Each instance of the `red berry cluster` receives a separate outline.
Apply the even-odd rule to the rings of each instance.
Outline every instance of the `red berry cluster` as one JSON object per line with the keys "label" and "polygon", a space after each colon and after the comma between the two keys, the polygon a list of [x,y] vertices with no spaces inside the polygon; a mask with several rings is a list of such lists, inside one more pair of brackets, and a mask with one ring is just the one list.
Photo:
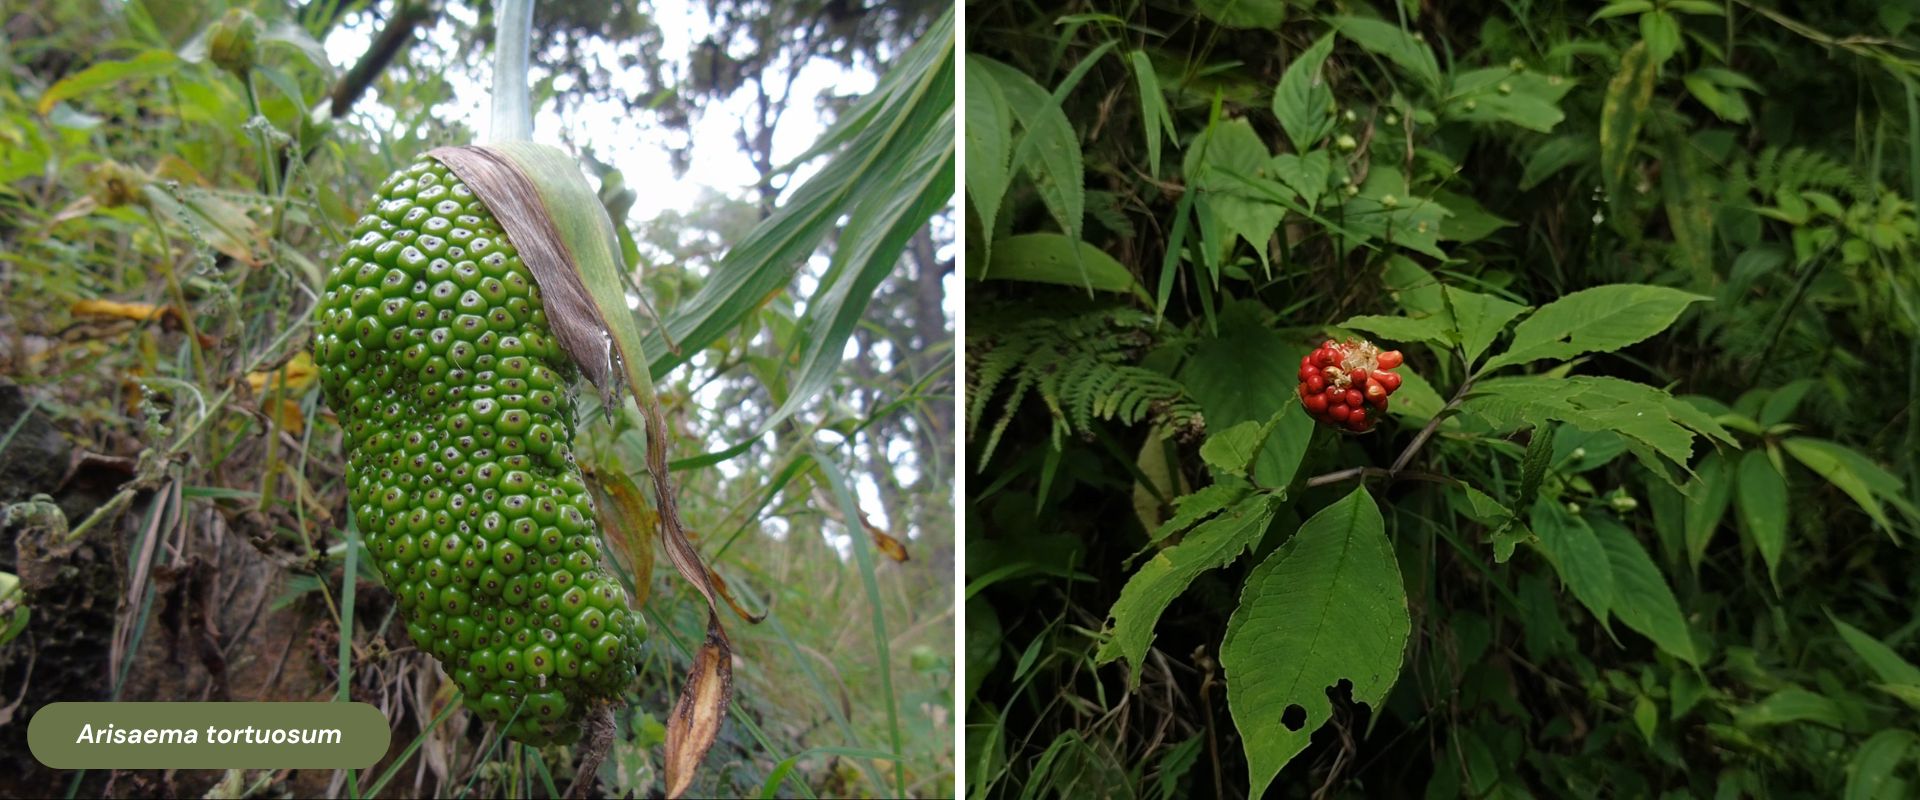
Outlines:
{"label": "red berry cluster", "polygon": [[1368,341],[1351,339],[1345,342],[1326,341],[1317,349],[1302,359],[1299,371],[1300,383],[1297,390],[1303,405],[1314,418],[1329,425],[1357,432],[1367,432],[1388,407],[1388,397],[1401,386],[1401,376],[1391,371],[1403,363],[1403,354],[1396,350],[1382,352]]}

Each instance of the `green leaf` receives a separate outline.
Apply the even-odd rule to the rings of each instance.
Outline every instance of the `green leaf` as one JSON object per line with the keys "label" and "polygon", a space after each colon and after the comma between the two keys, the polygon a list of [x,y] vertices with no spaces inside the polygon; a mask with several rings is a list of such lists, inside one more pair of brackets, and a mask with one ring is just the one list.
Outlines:
{"label": "green leaf", "polygon": [[1632,14],[1637,14],[1653,10],[1654,6],[1649,0],[1615,0],[1598,11],[1590,18],[1589,22]]}
{"label": "green leaf", "polygon": [[1332,173],[1332,157],[1325,149],[1311,151],[1301,155],[1286,153],[1275,156],[1270,165],[1273,174],[1300,196],[1301,200],[1309,209],[1313,209],[1326,190]]}
{"label": "green leaf", "polygon": [[1110,623],[1107,636],[1095,656],[1100,664],[1124,658],[1129,664],[1129,687],[1138,687],[1141,668],[1162,611],[1203,572],[1229,564],[1261,539],[1279,503],[1272,495],[1262,494],[1245,499],[1228,511],[1197,526],[1177,544],[1160,551],[1129,579],[1109,613]]}
{"label": "green leaf", "polygon": [[1277,413],[1265,423],[1254,421],[1242,422],[1224,430],[1210,434],[1200,449],[1201,458],[1218,474],[1245,477],[1263,446],[1285,415]]}
{"label": "green leaf", "polygon": [[1728,122],[1737,123],[1745,123],[1750,117],[1750,109],[1742,96],[1736,91],[1730,91],[1723,89],[1721,84],[1713,80],[1704,69],[1687,75],[1682,81],[1691,94],[1718,117]]}
{"label": "green leaf", "polygon": [[1367,50],[1381,56],[1405,69],[1424,83],[1430,91],[1438,92],[1441,86],[1440,71],[1432,50],[1424,43],[1396,25],[1380,20],[1349,16],[1337,16],[1328,19],[1341,34]]}
{"label": "green leaf", "polygon": [[1189,149],[1184,167],[1186,177],[1199,191],[1217,219],[1234,235],[1250,244],[1264,264],[1269,241],[1287,210],[1267,196],[1250,188],[1250,184],[1264,186],[1284,197],[1292,193],[1268,176],[1272,154],[1246,119],[1231,119],[1214,124],[1203,133],[1201,142]]}
{"label": "green leaf", "polygon": [[984,69],[995,80],[1022,130],[1015,140],[1012,162],[1030,175],[1041,198],[1063,231],[1074,240],[1082,238],[1085,201],[1083,156],[1077,135],[1055,96],[1035,83],[1033,79],[1012,67],[983,57],[980,61]]}
{"label": "green leaf", "polygon": [[1647,45],[1643,42],[1634,45],[1623,54],[1620,68],[1610,82],[1603,103],[1599,136],[1599,146],[1602,175],[1608,193],[1617,195],[1633,156],[1644,119],[1651,102],[1657,66],[1649,56]]}
{"label": "green leaf", "polygon": [[1541,498],[1533,504],[1530,516],[1530,526],[1538,538],[1538,547],[1578,600],[1589,609],[1603,626],[1607,625],[1614,602],[1615,578],[1608,553],[1593,530],[1584,519],[1571,514],[1550,498]]}
{"label": "green leaf", "polygon": [[990,280],[1012,280],[1076,286],[1107,292],[1142,292],[1132,274],[1116,260],[1089,243],[1077,242],[1057,233],[1034,233],[1007,237],[997,242],[984,277]]}
{"label": "green leaf", "polygon": [[1220,336],[1201,340],[1179,378],[1201,406],[1209,426],[1230,426],[1249,421],[1264,422],[1282,410],[1281,422],[1263,445],[1253,466],[1256,483],[1271,487],[1287,486],[1294,480],[1313,433],[1314,422],[1300,408],[1295,393],[1299,360],[1308,349],[1303,345],[1288,342],[1277,333],[1256,323],[1223,314]]}
{"label": "green leaf", "polygon": [[1451,286],[1445,286],[1443,292],[1457,329],[1467,364],[1473,364],[1491,346],[1494,340],[1514,318],[1531,308],[1490,295],[1462,290]]}
{"label": "green leaf", "polygon": [[[1399,390],[1393,394],[1388,412],[1405,418],[1417,425],[1423,425],[1443,409],[1445,402],[1420,373],[1412,370],[1401,370],[1402,384]],[[1449,419],[1442,423],[1441,431],[1451,430],[1457,424],[1455,420]]]}
{"label": "green leaf", "polygon": [[1271,106],[1296,153],[1307,153],[1330,134],[1335,129],[1334,100],[1330,87],[1322,74],[1322,68],[1333,47],[1333,35],[1328,34],[1323,36],[1288,65],[1274,91]]}
{"label": "green leaf", "polygon": [[1483,371],[1543,359],[1567,359],[1584,353],[1613,351],[1635,344],[1668,328],[1689,304],[1710,298],[1666,287],[1636,284],[1611,284],[1574,292],[1544,306],[1514,328],[1514,341],[1507,351],[1490,360]]}
{"label": "green leaf", "polygon": [[[1237,728],[1258,734],[1243,736],[1253,797],[1262,796],[1282,767],[1308,745],[1312,736],[1333,714],[1326,690],[1348,680],[1353,700],[1378,710],[1399,673],[1411,626],[1401,574],[1378,507],[1362,486],[1312,516],[1248,577],[1221,648],[1220,662],[1228,678],[1228,703]],[[1282,721],[1292,705],[1303,708],[1305,724],[1292,729]]]}
{"label": "green leaf", "polygon": [[1183,532],[1211,516],[1238,503],[1252,491],[1252,486],[1243,480],[1223,480],[1173,500],[1174,515],[1158,527],[1150,536],[1151,542],[1160,542],[1175,534]]}
{"label": "green leaf", "polygon": [[1159,177],[1162,135],[1172,139],[1177,136],[1156,72],[1147,53],[1142,50],[1135,50],[1129,57],[1139,91],[1144,130],[1148,151],[1150,171],[1153,177]]}
{"label": "green leaf", "polygon": [[1719,453],[1712,453],[1702,459],[1695,477],[1686,488],[1684,523],[1685,544],[1690,568],[1697,574],[1713,537],[1718,530],[1733,496],[1736,480],[1729,472],[1724,459]]}
{"label": "green leaf", "polygon": [[[1343,235],[1368,240],[1380,240],[1440,259],[1448,257],[1438,246],[1440,232],[1449,213],[1445,207],[1430,198],[1415,196],[1407,179],[1395,168],[1376,163],[1371,168],[1357,195],[1346,198],[1342,204]],[[1346,245],[1351,246],[1361,243],[1350,239]]]}
{"label": "green leaf", "polygon": [[1701,662],[1685,619],[1666,579],[1632,532],[1609,517],[1595,517],[1590,520],[1590,527],[1604,550],[1612,572],[1614,593],[1612,611],[1628,627],[1648,637],[1662,650],[1697,667]]}
{"label": "green leaf", "polygon": [[1736,711],[1736,721],[1741,727],[1752,728],[1771,726],[1805,721],[1818,723],[1836,728],[1845,727],[1840,709],[1832,700],[1822,695],[1797,687],[1789,687],[1776,692],[1759,702]]}
{"label": "green leaf", "polygon": [[1496,430],[1503,431],[1541,425],[1550,420],[1567,422],[1584,431],[1614,431],[1626,437],[1628,448],[1642,463],[1671,481],[1658,457],[1676,465],[1686,465],[1691,455],[1694,434],[1665,402],[1670,396],[1656,388],[1615,378],[1530,376],[1484,380],[1477,384],[1462,406],[1464,412],[1480,415]]}
{"label": "green leaf", "polygon": [[79,96],[128,80],[157,78],[169,75],[178,70],[185,62],[172,52],[163,50],[148,50],[127,61],[102,61],[63,78],[52,85],[38,98],[37,111],[42,115],[48,115],[60,101]]}
{"label": "green leaf", "polygon": [[1488,211],[1476,200],[1466,195],[1440,189],[1432,191],[1433,199],[1446,209],[1450,215],[1442,226],[1439,234],[1440,240],[1468,243],[1482,240],[1505,228],[1515,226],[1515,222],[1498,216]]}
{"label": "green leaf", "polygon": [[1358,315],[1342,321],[1336,327],[1369,332],[1388,341],[1406,343],[1428,342],[1443,350],[1449,349],[1453,343],[1453,332],[1448,320],[1438,316],[1417,317],[1373,315]]}
{"label": "green leaf", "polygon": [[1656,67],[1665,63],[1679,48],[1681,41],[1680,26],[1676,18],[1662,10],[1657,10],[1641,15],[1639,20],[1642,35],[1652,62]]}
{"label": "green leaf", "polygon": [[1543,426],[1534,429],[1522,461],[1522,480],[1515,502],[1515,507],[1526,508],[1533,506],[1552,461],[1554,435],[1549,427]]}
{"label": "green leaf", "polygon": [[1276,28],[1286,20],[1288,0],[1195,0],[1193,7],[1201,13],[1224,27],[1230,28],[1271,30]]}
{"label": "green leaf", "polygon": [[1492,67],[1458,74],[1452,79],[1446,104],[1440,109],[1445,119],[1486,123],[1504,123],[1543,133],[1550,133],[1565,116],[1558,103],[1574,86],[1575,82],[1562,76],[1518,71],[1505,67]]}
{"label": "green leaf", "polygon": [[1907,661],[1886,644],[1828,612],[1828,616],[1847,644],[1883,683],[1920,687],[1920,668]]}
{"label": "green leaf", "polygon": [[1648,695],[1642,694],[1637,697],[1633,712],[1633,719],[1644,740],[1650,745],[1654,743],[1658,725],[1659,714],[1657,704]]}
{"label": "green leaf", "polygon": [[1519,187],[1523,192],[1533,189],[1563,169],[1573,164],[1585,162],[1595,157],[1597,153],[1595,142],[1589,137],[1566,134],[1548,140],[1539,145],[1527,158],[1523,167]]}
{"label": "green leaf", "polygon": [[1742,458],[1738,473],[1738,505],[1742,527],[1760,554],[1767,567],[1770,580],[1778,590],[1778,564],[1784,550],[1788,516],[1787,485],[1764,450],[1753,450]]}
{"label": "green leaf", "polygon": [[[786,289],[826,236],[838,228],[840,220],[874,197],[893,197],[903,205],[927,196],[937,183],[927,173],[936,169],[951,173],[954,113],[953,13],[943,14],[879,81],[875,88],[844,113],[804,158],[838,150],[830,160],[795,190],[789,200],[730,248],[713,273],[727,279],[706,281],[693,296],[684,300],[665,326],[680,349],[670,350],[660,329],[645,336],[646,353],[653,354],[648,373],[660,377],[699,354],[758,310],[769,296]],[[875,228],[873,234],[890,243],[894,230]],[[884,260],[885,252],[873,250],[873,259]]]}
{"label": "green leaf", "polygon": [[1920,512],[1903,496],[1903,486],[1899,479],[1857,451],[1834,442],[1807,437],[1795,437],[1781,441],[1782,446],[1800,462],[1847,494],[1891,537],[1895,530],[1881,503],[1892,504],[1910,518],[1920,518]]}
{"label": "green leaf", "polygon": [[[1010,182],[1011,137],[1013,121],[1012,112],[997,83],[980,63],[980,56],[968,55],[965,59],[967,77],[966,116],[966,191],[972,199],[983,230],[989,232],[994,229],[999,207]],[[991,246],[990,236],[984,236],[976,243],[983,249]],[[990,257],[991,250],[982,253]]]}
{"label": "green leaf", "polygon": [[1903,783],[1896,774],[1916,742],[1915,734],[1907,730],[1885,729],[1877,732],[1860,745],[1845,769],[1847,779],[1843,795],[1844,800],[1873,800],[1896,797],[1897,787]]}

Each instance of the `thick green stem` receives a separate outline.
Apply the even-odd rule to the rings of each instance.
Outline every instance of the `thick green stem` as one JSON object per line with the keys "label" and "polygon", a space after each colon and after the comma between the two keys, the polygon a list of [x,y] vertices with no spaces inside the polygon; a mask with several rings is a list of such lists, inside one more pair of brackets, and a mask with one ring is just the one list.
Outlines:
{"label": "thick green stem", "polygon": [[497,7],[492,115],[489,136],[489,142],[531,141],[532,123],[529,78],[533,0],[503,0]]}

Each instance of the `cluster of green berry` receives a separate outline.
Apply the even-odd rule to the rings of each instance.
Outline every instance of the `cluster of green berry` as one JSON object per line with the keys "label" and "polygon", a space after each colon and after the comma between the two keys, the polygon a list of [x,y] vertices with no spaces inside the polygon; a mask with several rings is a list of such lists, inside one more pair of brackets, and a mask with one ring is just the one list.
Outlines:
{"label": "cluster of green berry", "polygon": [[386,585],[406,612],[408,635],[418,647],[433,654],[463,690],[468,706],[487,720],[514,720],[508,734],[530,744],[578,738],[581,718],[596,699],[617,697],[631,683],[645,628],[616,579],[600,568],[601,554],[591,504],[571,455],[572,405],[567,389],[573,366],[550,333],[537,285],[485,205],[441,163],[425,158],[384,182],[374,211],[360,220],[349,248],[328,278],[314,349],[324,390],[345,432],[352,510]]}

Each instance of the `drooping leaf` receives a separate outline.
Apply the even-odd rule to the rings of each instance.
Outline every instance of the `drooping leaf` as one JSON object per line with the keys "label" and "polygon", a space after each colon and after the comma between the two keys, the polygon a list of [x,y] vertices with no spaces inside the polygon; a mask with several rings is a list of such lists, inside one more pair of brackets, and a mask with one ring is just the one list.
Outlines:
{"label": "drooping leaf", "polygon": [[1578,376],[1565,378],[1532,376],[1488,379],[1476,384],[1462,406],[1464,412],[1479,415],[1497,430],[1505,431],[1541,425],[1550,420],[1566,422],[1584,431],[1612,431],[1625,437],[1629,451],[1663,478],[1671,480],[1659,458],[1677,466],[1689,463],[1695,431],[1684,426],[1687,420],[1667,406],[1668,394],[1651,386],[1613,378]]}
{"label": "drooping leaf", "polygon": [[1690,568],[1697,574],[1713,537],[1717,532],[1733,497],[1736,484],[1735,476],[1728,468],[1725,459],[1717,452],[1703,458],[1692,481],[1687,484],[1684,502],[1684,542]]}
{"label": "drooping leaf", "polygon": [[[1363,486],[1313,515],[1248,577],[1221,648],[1220,662],[1228,678],[1228,702],[1236,727],[1252,734],[1243,736],[1252,796],[1261,796],[1284,765],[1307,746],[1314,732],[1333,715],[1327,690],[1348,681],[1353,700],[1378,709],[1399,674],[1411,624],[1398,563],[1377,506]],[[1287,711],[1295,705],[1304,709],[1304,725],[1286,725]]]}
{"label": "drooping leaf", "polygon": [[1920,687],[1920,668],[1907,661],[1883,642],[1829,613],[1829,617],[1845,642],[1875,674],[1884,683]]}
{"label": "drooping leaf", "polygon": [[[1177,135],[1155,70],[1147,53],[1142,50],[1134,50],[1129,56],[1140,96],[1141,108],[1149,160],[1149,170],[1154,177],[1159,177],[1162,135],[1171,141]],[[970,115],[968,126],[973,125]]]}
{"label": "drooping leaf", "polygon": [[1124,658],[1129,666],[1129,686],[1137,687],[1143,662],[1161,613],[1200,573],[1229,564],[1260,540],[1278,505],[1273,495],[1261,494],[1243,500],[1229,510],[1198,525],[1177,544],[1160,551],[1129,578],[1109,614],[1110,624],[1108,635],[1095,656],[1100,664]]}
{"label": "drooping leaf", "polygon": [[1605,626],[1614,604],[1615,582],[1611,560],[1596,534],[1583,518],[1571,514],[1550,499],[1543,497],[1534,503],[1530,516],[1530,526],[1538,538],[1538,546],[1575,597]]}
{"label": "drooping leaf", "polygon": [[1329,20],[1342,35],[1367,50],[1383,57],[1406,70],[1419,80],[1431,91],[1438,92],[1441,88],[1440,69],[1431,48],[1397,25],[1377,19],[1349,16],[1336,16]]}
{"label": "drooping leaf", "polygon": [[1785,548],[1789,508],[1786,483],[1764,450],[1753,450],[1741,458],[1738,475],[1738,506],[1743,529],[1765,562],[1770,580],[1778,587],[1778,565]]}
{"label": "drooping leaf", "polygon": [[1685,619],[1666,579],[1631,531],[1609,517],[1592,517],[1587,521],[1606,554],[1613,578],[1613,613],[1628,627],[1648,637],[1662,650],[1695,666],[1702,662]]}
{"label": "drooping leaf", "polygon": [[[1183,170],[1191,184],[1201,192],[1208,208],[1229,233],[1247,242],[1264,262],[1268,242],[1286,212],[1285,207],[1275,202],[1274,195],[1291,198],[1291,191],[1269,176],[1271,153],[1246,119],[1230,119],[1211,125],[1197,143],[1189,149]],[[1229,242],[1219,242],[1223,252]]]}
{"label": "drooping leaf", "polygon": [[1892,536],[1895,529],[1881,504],[1893,505],[1910,519],[1920,519],[1920,510],[1905,498],[1903,485],[1899,479],[1857,451],[1834,442],[1808,437],[1791,437],[1780,442],[1784,449],[1812,471],[1820,475],[1849,496],[1871,517],[1878,526]]}
{"label": "drooping leaf", "polygon": [[1544,359],[1566,359],[1585,353],[1614,351],[1639,342],[1668,328],[1692,302],[1711,298],[1665,287],[1636,284],[1612,284],[1574,292],[1542,307],[1516,326],[1511,348],[1488,361],[1487,370]]}

